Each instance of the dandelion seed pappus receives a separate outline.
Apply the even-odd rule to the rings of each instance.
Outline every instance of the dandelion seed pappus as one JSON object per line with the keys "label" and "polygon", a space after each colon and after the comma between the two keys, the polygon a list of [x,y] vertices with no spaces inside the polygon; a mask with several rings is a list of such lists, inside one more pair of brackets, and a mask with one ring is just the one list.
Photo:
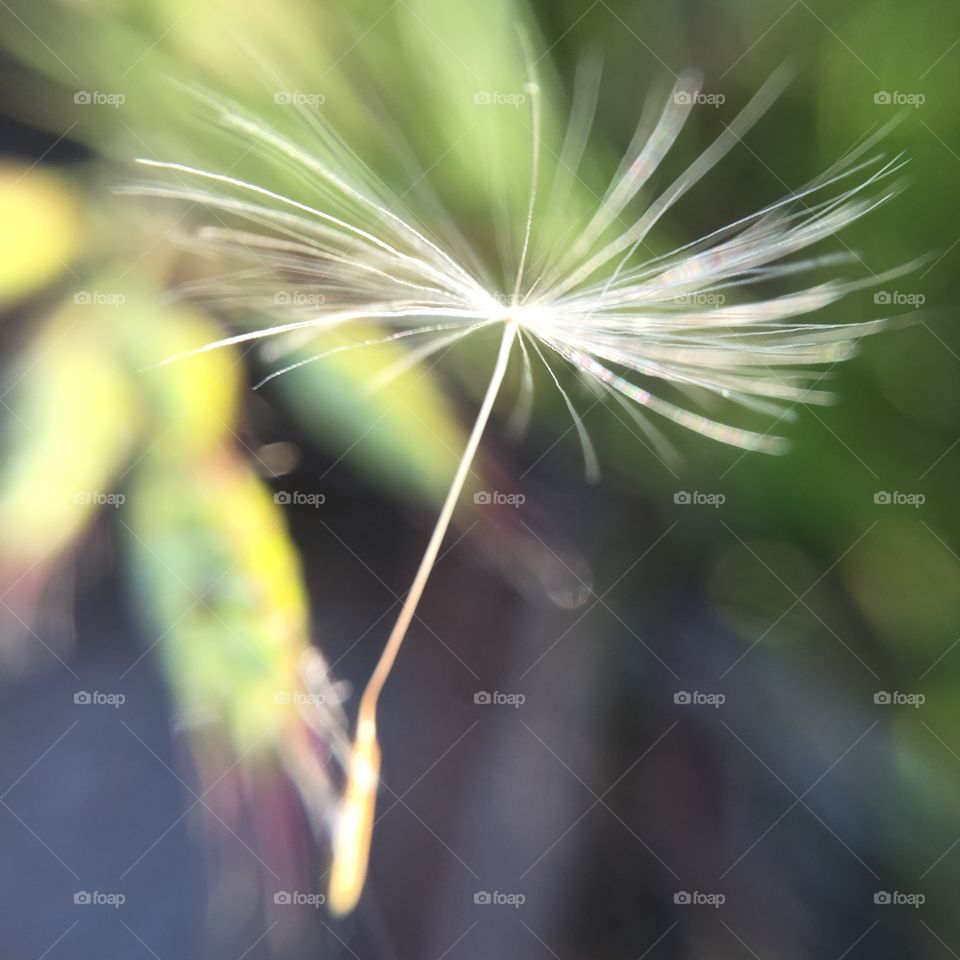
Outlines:
{"label": "dandelion seed pappus", "polygon": [[[785,453],[784,438],[737,424],[737,409],[778,422],[789,420],[798,404],[829,404],[820,369],[853,356],[859,340],[884,328],[885,319],[856,323],[817,323],[804,320],[854,291],[871,288],[911,269],[913,264],[863,279],[828,279],[774,295],[761,285],[854,261],[852,255],[801,255],[895,196],[905,160],[875,152],[893,120],[802,188],[663,254],[649,255],[644,242],[675,205],[727,155],[775,101],[788,81],[787,70],[776,71],[700,156],[643,203],[693,110],[723,105],[723,94],[703,93],[699,72],[684,71],[658,110],[649,135],[641,125],[604,194],[584,218],[557,232],[562,199],[574,185],[596,106],[596,92],[588,93],[586,110],[572,111],[563,147],[555,152],[550,192],[542,191],[542,87],[531,64],[521,95],[478,90],[474,103],[504,123],[524,117],[531,131],[528,200],[514,227],[516,254],[503,286],[472,266],[484,258],[462,255],[464,238],[449,228],[453,217],[411,212],[353,153],[345,152],[326,115],[312,118],[321,135],[300,143],[233,105],[205,97],[219,124],[283,166],[294,166],[315,189],[316,200],[297,199],[223,172],[172,161],[142,159],[142,166],[170,177],[170,182],[140,184],[130,191],[204,205],[222,224],[203,228],[196,246],[242,262],[250,289],[271,289],[267,305],[281,322],[228,336],[201,349],[350,328],[352,321],[378,322],[383,335],[358,339],[280,368],[272,377],[343,350],[401,341],[409,348],[402,361],[377,379],[376,388],[486,329],[499,331],[499,349],[487,375],[486,390],[415,577],[358,706],[355,735],[333,828],[333,862],[326,903],[335,915],[352,911],[364,887],[381,759],[375,719],[379,697],[420,600],[512,362],[518,359],[522,374],[520,402],[532,403],[534,366],[541,366],[571,418],[589,478],[599,477],[600,462],[580,413],[555,368],[567,366],[592,395],[620,406],[664,457],[673,449],[655,420],[666,420],[722,444],[773,454]],[[723,494],[679,492],[674,503],[723,505]],[[243,292],[225,279],[207,292],[234,301]],[[728,416],[707,415],[707,399],[724,402]],[[493,505],[502,494],[480,490],[474,503]],[[509,505],[520,508],[523,495],[511,493]],[[244,222],[244,229],[221,220],[224,216]],[[710,705],[722,704],[721,695],[708,695]]]}

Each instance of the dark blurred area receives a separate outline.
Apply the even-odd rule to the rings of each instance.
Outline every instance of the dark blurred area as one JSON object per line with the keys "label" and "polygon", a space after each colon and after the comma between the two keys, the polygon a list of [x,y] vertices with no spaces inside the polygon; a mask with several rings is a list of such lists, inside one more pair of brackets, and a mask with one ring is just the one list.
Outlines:
{"label": "dark blurred area", "polygon": [[[960,8],[951,2],[577,2],[399,2],[236,4],[10,2],[3,17],[0,285],[4,462],[0,475],[0,837],[4,956],[16,960],[106,957],[215,960],[353,958],[756,958],[838,960],[958,956],[960,929],[952,898],[960,877],[960,529],[955,489],[960,453],[957,178],[960,167]],[[231,314],[168,296],[201,269],[164,236],[198,216],[112,194],[135,156],[218,151],[216,135],[192,123],[177,84],[214,88],[258,110],[281,112],[271,71],[345,112],[344,138],[402,191],[427,173],[479,243],[489,243],[479,183],[468,181],[470,102],[457,117],[440,102],[455,72],[479,70],[488,90],[520,89],[523,58],[510,53],[522,22],[534,38],[547,85],[569,95],[584,54],[602,53],[604,73],[580,202],[588,205],[628,145],[647,95],[692,63],[724,102],[695,111],[669,169],[695,158],[780,63],[791,62],[797,77],[759,125],[668,218],[665,249],[726,224],[800,187],[903,111],[880,150],[909,157],[907,190],[836,239],[860,258],[847,272],[864,277],[930,255],[914,272],[827,308],[824,323],[903,316],[830,375],[836,405],[798,409],[785,457],[750,454],[668,427],[679,462],[660,461],[619,409],[579,396],[604,469],[599,485],[587,484],[566,407],[544,378],[530,430],[514,441],[498,420],[484,439],[482,475],[526,501],[487,509],[464,505],[382,701],[383,779],[368,887],[355,914],[334,920],[321,902],[329,854],[276,746],[302,729],[272,706],[316,694],[298,666],[312,642],[330,667],[323,698],[351,717],[421,555],[491,361],[487,347],[475,373],[462,355],[380,398],[358,397],[368,369],[350,353],[290,373],[253,393],[277,362],[237,349],[157,369],[157,361],[221,337]],[[375,149],[383,114],[411,140],[412,167]],[[503,154],[523,157],[526,123],[504,107]],[[561,131],[568,101],[553,106]]]}

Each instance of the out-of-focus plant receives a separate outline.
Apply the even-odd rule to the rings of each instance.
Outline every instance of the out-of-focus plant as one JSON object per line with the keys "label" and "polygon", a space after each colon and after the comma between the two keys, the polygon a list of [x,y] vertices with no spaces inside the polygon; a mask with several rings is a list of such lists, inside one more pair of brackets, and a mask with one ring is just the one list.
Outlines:
{"label": "out-of-focus plant", "polygon": [[[276,502],[255,455],[240,441],[242,362],[239,352],[205,354],[170,367],[159,363],[216,339],[221,304],[171,302],[169,289],[218,267],[183,258],[154,236],[180,233],[188,223],[110,195],[129,175],[133,156],[176,153],[222,165],[286,190],[297,190],[300,176],[184,111],[184,87],[215,90],[274,117],[279,127],[298,128],[320,104],[334,112],[359,146],[376,141],[373,119],[415,102],[421,112],[421,140],[388,159],[416,172],[416,154],[439,138],[453,142],[447,188],[478,199],[487,174],[472,161],[492,130],[519,162],[526,135],[490,114],[477,126],[475,90],[506,88],[519,73],[513,45],[501,43],[516,16],[512,2],[499,2],[472,13],[474,66],[468,79],[448,43],[462,26],[435,4],[418,0],[403,11],[375,1],[332,15],[320,5],[286,0],[277,5],[213,3],[175,12],[168,3],[141,2],[114,9],[93,27],[88,12],[68,3],[18,4],[0,43],[19,64],[24,84],[6,89],[5,108],[87,147],[88,155],[59,176],[48,168],[5,167],[0,182],[0,215],[19,226],[3,233],[0,303],[19,308],[21,350],[6,366],[4,454],[0,478],[0,584],[8,616],[25,636],[46,593],[84,548],[85,535],[95,523],[108,524],[143,623],[148,649],[163,662],[204,788],[220,783],[225,767],[240,770],[216,790],[270,791],[278,763],[289,773],[318,829],[334,810],[329,761],[346,743],[338,691],[315,647],[303,579],[282,503]],[[342,456],[386,493],[419,504],[439,502],[463,438],[462,427],[430,371],[410,368],[384,393],[363,390],[370,377],[403,361],[404,345],[386,343],[365,354],[338,352],[271,385],[271,397],[335,456]],[[556,579],[558,566],[509,523],[501,530],[529,570],[539,562],[542,579]],[[364,63],[338,66],[339,56],[373,19],[383,20],[379,34],[357,51]],[[422,69],[412,72],[404,60],[383,54],[398,44],[417,49]],[[30,642],[3,654],[24,657]],[[501,190],[523,192],[506,177]],[[252,810],[270,807],[251,797]]]}
{"label": "out-of-focus plant", "polygon": [[0,234],[0,306],[10,305],[38,290],[64,272],[77,255],[82,241],[83,226],[79,206],[69,185],[52,173],[12,164],[0,165],[0,223],[17,226]]}

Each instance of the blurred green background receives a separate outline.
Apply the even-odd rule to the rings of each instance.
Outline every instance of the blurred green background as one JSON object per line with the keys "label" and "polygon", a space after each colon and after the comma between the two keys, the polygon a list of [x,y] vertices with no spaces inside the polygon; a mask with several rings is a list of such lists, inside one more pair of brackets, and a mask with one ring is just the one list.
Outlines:
{"label": "blurred green background", "polygon": [[[960,447],[957,178],[960,171],[960,8],[948,2],[533,2],[463,0],[65,3],[12,1],[3,7],[0,307],[3,317],[0,604],[4,674],[3,905],[11,920],[11,956],[273,956],[844,957],[957,956],[960,934],[952,899],[960,873],[960,518],[954,496]],[[385,702],[385,796],[368,897],[355,919],[334,926],[321,910],[276,901],[277,890],[321,890],[326,852],[302,808],[328,810],[335,749],[353,702],[335,680],[364,683],[417,561],[493,359],[493,342],[453,352],[443,366],[409,372],[388,392],[366,392],[368,378],[403,355],[398,344],[336,355],[249,390],[283,361],[252,351],[220,350],[161,368],[155,364],[259,318],[171,293],[217,268],[177,246],[177,236],[211,220],[202,208],[117,195],[137,156],[201,163],[303,198],[303,176],[206,120],[191,90],[222,96],[294,133],[318,110],[389,187],[427,220],[441,202],[495,276],[499,266],[496,208],[517,214],[526,200],[530,128],[525,110],[476,98],[523,91],[525,65],[518,27],[529,35],[545,95],[545,162],[562,137],[577,73],[603,57],[595,128],[566,216],[591,208],[625,151],[647,98],[692,64],[723,103],[698,107],[663,171],[664,184],[704,149],[777,66],[790,62],[797,79],[747,138],[672,211],[655,239],[661,249],[696,238],[798,188],[902,112],[882,151],[909,157],[908,189],[828,245],[859,255],[844,275],[863,277],[930,255],[914,273],[850,296],[815,319],[834,322],[908,316],[832,373],[837,405],[798,411],[786,457],[745,455],[666,425],[680,459],[666,465],[638,440],[627,418],[573,388],[604,466],[599,486],[586,485],[564,403],[541,376],[533,425],[519,440],[507,436],[508,401],[487,439],[479,477],[527,497],[524,510],[484,511],[466,502]],[[81,911],[75,893],[126,891],[123,908]],[[477,690],[524,693],[523,709],[483,710]],[[473,894],[489,889],[525,895],[522,909],[475,904]],[[115,710],[74,698],[95,689],[126,698]],[[683,503],[683,491],[723,495],[720,507]],[[725,895],[721,908],[682,902],[692,892]],[[683,702],[682,693],[722,694],[722,707]],[[304,670],[311,642],[334,667]]]}

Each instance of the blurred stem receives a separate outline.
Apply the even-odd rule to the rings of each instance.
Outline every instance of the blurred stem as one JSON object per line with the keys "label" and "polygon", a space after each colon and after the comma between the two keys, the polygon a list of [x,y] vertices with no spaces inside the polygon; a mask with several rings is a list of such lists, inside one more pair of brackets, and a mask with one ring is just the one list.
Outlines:
{"label": "blurred stem", "polygon": [[379,777],[380,753],[376,731],[376,710],[379,697],[418,606],[469,473],[507,369],[511,350],[517,331],[516,321],[511,318],[505,321],[497,360],[484,398],[427,547],[397,619],[359,703],[357,724],[344,794],[333,838],[333,860],[330,879],[328,905],[334,914],[342,915],[352,910],[358,901],[366,875]]}
{"label": "blurred stem", "polygon": [[471,434],[463,453],[426,550],[396,622],[361,699],[358,712],[358,728],[365,723],[375,723],[376,704],[383,686],[391,670],[402,642],[411,622],[433,567],[478,448],[507,368],[510,351],[516,332],[516,324],[509,320],[504,327],[498,359]]}

